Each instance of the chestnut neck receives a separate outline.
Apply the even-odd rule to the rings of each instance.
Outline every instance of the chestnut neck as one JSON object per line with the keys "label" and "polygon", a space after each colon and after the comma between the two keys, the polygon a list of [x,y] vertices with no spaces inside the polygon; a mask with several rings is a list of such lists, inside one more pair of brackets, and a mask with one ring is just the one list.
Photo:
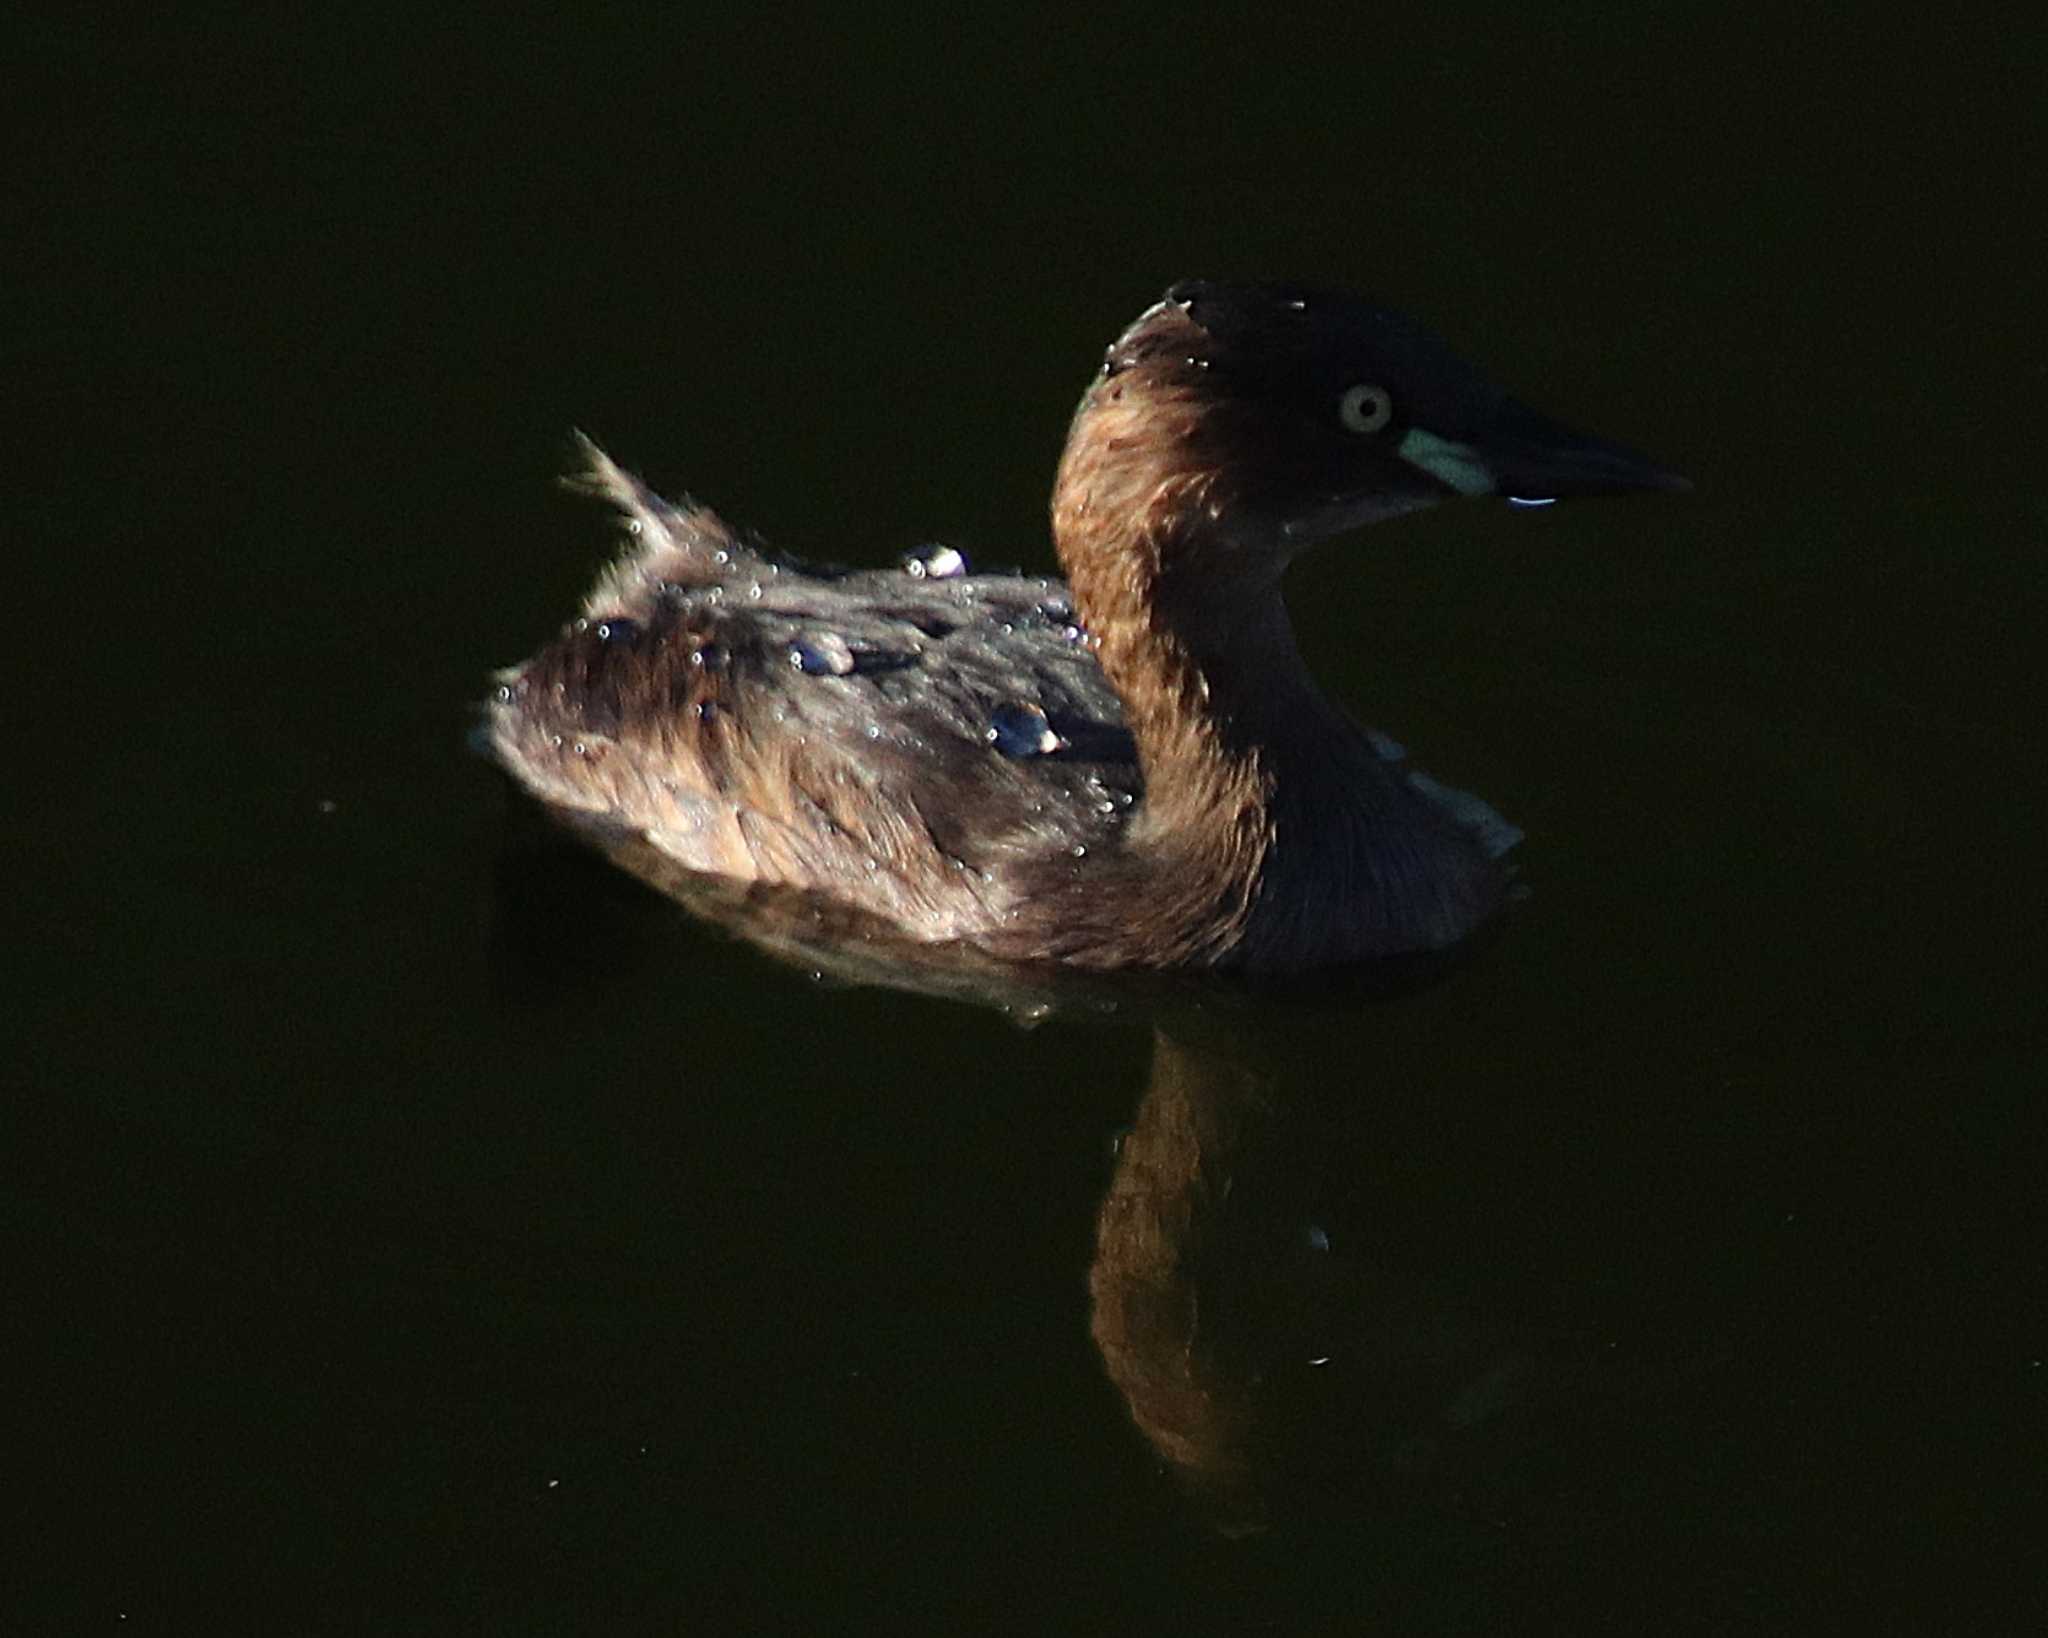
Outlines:
{"label": "chestnut neck", "polygon": [[[1300,656],[1280,586],[1292,543],[1254,533],[1245,520],[1227,463],[1184,455],[1201,447],[1200,438],[1174,434],[1200,414],[1200,404],[1185,394],[1119,392],[1114,381],[1099,383],[1080,408],[1060,471],[1053,504],[1054,539],[1081,619],[1097,647],[1099,664],[1122,700],[1144,774],[1151,836],[1220,822],[1268,827],[1275,799],[1377,776],[1378,762],[1356,724],[1323,694]],[[1333,823],[1347,805],[1341,798],[1325,810]]]}
{"label": "chestnut neck", "polygon": [[1062,462],[1053,505],[1055,542],[1104,673],[1121,698],[1145,779],[1145,808],[1127,834],[1128,864],[1146,873],[1145,903],[1158,899],[1175,922],[1196,925],[1204,946],[1272,971],[1448,946],[1497,909],[1507,879],[1476,839],[1372,745],[1364,731],[1320,691],[1297,649],[1279,584],[1295,543],[1257,525],[1264,508],[1243,504],[1257,463],[1231,462],[1195,393],[1108,378],[1084,398]]}

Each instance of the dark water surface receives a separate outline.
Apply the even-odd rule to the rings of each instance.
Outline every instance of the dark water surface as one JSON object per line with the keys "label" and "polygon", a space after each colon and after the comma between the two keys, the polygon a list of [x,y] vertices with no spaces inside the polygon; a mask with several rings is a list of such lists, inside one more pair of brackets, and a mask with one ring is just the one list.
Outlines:
{"label": "dark water surface", "polygon": [[[1774,37],[1707,7],[1357,15],[1338,33],[1176,11],[1126,25],[1009,15],[943,40],[915,20],[299,23],[103,38],[76,21],[38,46],[55,116],[15,142],[33,189],[1,323],[15,619],[13,854],[21,1074],[1,1166],[17,1631],[1728,1631],[2002,1630],[2037,1592],[2047,1337],[2041,1274],[2043,676],[2040,44],[1949,18],[1919,37],[1842,23]],[[1303,643],[1331,689],[1525,826],[1531,897],[1496,944],[1442,985],[1397,999],[1190,1000],[1025,1027],[978,1006],[815,982],[709,930],[535,821],[463,747],[471,701],[564,618],[609,548],[601,524],[552,490],[572,425],[791,550],[870,564],[937,537],[988,565],[1049,566],[1043,503],[1066,415],[1102,344],[1172,277],[1292,273],[1417,309],[1530,399],[1688,470],[1696,495],[1538,511],[1451,507],[1324,548],[1292,582]]]}

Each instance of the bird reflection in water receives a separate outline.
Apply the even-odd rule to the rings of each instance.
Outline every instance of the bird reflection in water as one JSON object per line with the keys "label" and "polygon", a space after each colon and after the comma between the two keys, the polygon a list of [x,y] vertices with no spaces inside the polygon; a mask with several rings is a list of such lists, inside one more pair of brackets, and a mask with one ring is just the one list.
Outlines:
{"label": "bird reflection in water", "polygon": [[1516,1327],[1416,1251],[1428,1232],[1383,1202],[1359,1201],[1359,1177],[1348,1175],[1331,1099],[1286,1090],[1211,1022],[1188,1035],[1155,1030],[1151,1076],[1100,1208],[1091,1277],[1092,1336],[1137,1428],[1213,1524],[1228,1535],[1247,1535],[1341,1497],[1346,1509],[1486,1512],[1498,1485],[1496,1436],[1532,1365]]}

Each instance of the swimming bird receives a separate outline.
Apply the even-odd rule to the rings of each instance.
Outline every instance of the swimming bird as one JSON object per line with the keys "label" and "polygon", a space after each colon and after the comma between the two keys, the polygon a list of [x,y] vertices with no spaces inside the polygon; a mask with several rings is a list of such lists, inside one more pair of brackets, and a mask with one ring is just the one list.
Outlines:
{"label": "swimming bird", "polygon": [[703,504],[665,501],[587,442],[582,485],[617,512],[627,547],[558,638],[500,677],[481,731],[488,752],[556,813],[645,847],[689,873],[819,896],[921,945],[957,944],[984,958],[1094,970],[1211,968],[1280,974],[1454,947],[1492,918],[1509,892],[1517,831],[1483,802],[1434,782],[1325,695],[1300,658],[1281,589],[1291,559],[1315,542],[1463,495],[1524,502],[1687,485],[1648,457],[1549,420],[1508,395],[1417,322],[1353,296],[1290,283],[1177,282],[1113,342],[1075,412],[1051,497],[1052,535],[1066,579],[973,573],[956,549],[929,546],[889,570],[813,569],[755,546]]}

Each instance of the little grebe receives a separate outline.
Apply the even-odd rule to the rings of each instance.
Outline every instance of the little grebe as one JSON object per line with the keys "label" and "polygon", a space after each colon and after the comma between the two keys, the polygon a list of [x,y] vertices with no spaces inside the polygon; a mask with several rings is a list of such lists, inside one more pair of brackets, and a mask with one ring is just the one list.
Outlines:
{"label": "little grebe", "polygon": [[1452,946],[1489,918],[1506,896],[1517,832],[1484,804],[1433,782],[1325,698],[1299,658],[1280,591],[1288,561],[1311,542],[1461,494],[1525,500],[1686,485],[1639,454],[1544,419],[1492,385],[1414,322],[1351,297],[1286,285],[1177,283],[1113,344],[1075,414],[1052,496],[1053,535],[1068,580],[969,574],[957,551],[930,548],[890,571],[809,570],[771,559],[701,506],[665,502],[590,446],[587,485],[619,511],[631,544],[559,639],[501,678],[482,733],[491,753],[532,793],[566,815],[639,840],[690,871],[826,896],[923,943],[960,942],[999,959],[1097,968],[1210,966],[1276,973]]}

